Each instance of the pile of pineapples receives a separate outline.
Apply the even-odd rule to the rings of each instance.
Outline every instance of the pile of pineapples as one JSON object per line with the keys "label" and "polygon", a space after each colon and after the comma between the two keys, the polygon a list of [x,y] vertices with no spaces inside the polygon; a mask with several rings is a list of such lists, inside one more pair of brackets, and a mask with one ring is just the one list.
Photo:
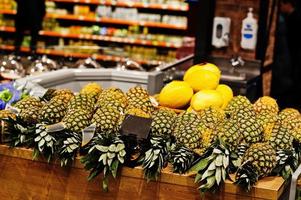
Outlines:
{"label": "pile of pineapples", "polygon": [[[142,149],[137,163],[143,167],[146,179],[157,179],[163,168],[170,165],[175,173],[195,172],[200,191],[214,190],[219,187],[230,174],[237,174],[234,182],[248,190],[262,177],[272,175],[280,175],[287,179],[298,165],[300,160],[299,158],[301,137],[301,115],[297,110],[289,108],[280,112],[276,101],[269,97],[262,97],[253,104],[244,96],[237,96],[233,98],[225,109],[209,108],[196,113],[185,111],[179,114],[168,108],[158,108],[145,89],[139,86],[133,87],[125,93],[117,88],[104,89],[96,83],[89,83],[77,95],[67,89],[49,89],[43,98],[28,97],[19,101],[9,110],[0,111],[1,125],[4,141],[8,141],[12,147],[21,146],[29,147],[34,149],[34,157],[43,156],[49,161],[53,159],[60,159],[62,167],[72,163],[79,152],[83,155],[82,162],[90,172],[89,180],[104,172],[103,187],[107,189],[108,175],[116,177],[118,168],[123,165],[130,156],[120,133],[122,123],[127,115],[131,115],[152,119],[149,139]],[[94,135],[89,143],[83,143],[84,138],[92,131]]]}

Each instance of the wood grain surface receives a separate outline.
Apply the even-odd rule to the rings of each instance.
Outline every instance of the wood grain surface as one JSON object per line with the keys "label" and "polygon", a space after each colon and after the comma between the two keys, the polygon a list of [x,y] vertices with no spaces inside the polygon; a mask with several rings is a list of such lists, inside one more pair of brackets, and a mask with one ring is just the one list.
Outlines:
{"label": "wood grain surface", "polygon": [[[147,183],[143,178],[143,173],[141,168],[132,168],[123,167],[121,171],[121,176],[116,180],[111,179],[109,185],[109,193],[102,192],[101,185],[101,176],[90,182],[87,181],[88,173],[83,168],[78,159],[72,167],[62,168],[56,163],[46,163],[43,159],[36,161],[32,161],[32,150],[28,149],[11,149],[4,145],[0,145],[0,200],[25,200],[29,199],[70,200],[76,199],[93,200],[103,199],[130,200],[152,200],[156,199],[169,200],[198,200],[202,199],[192,176],[190,175],[182,175],[173,174],[168,167],[164,170],[159,181]],[[208,200],[257,200],[270,199],[277,200],[283,192],[284,182],[281,177],[268,177],[259,181],[250,193],[246,193],[236,186],[228,179],[221,191],[214,194],[208,193],[203,199]]]}

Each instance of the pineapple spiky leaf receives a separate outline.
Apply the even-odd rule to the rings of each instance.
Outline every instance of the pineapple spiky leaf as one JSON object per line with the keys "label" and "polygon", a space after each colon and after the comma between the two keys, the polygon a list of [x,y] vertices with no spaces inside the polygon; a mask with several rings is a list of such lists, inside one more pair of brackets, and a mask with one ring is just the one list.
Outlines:
{"label": "pineapple spiky leaf", "polygon": [[236,180],[234,183],[241,186],[241,187],[247,189],[245,190],[250,191],[252,186],[258,181],[259,177],[259,173],[256,167],[249,161],[248,161],[242,165],[239,169],[236,176]]}
{"label": "pineapple spiky leaf", "polygon": [[184,146],[180,145],[178,145],[171,151],[170,156],[170,161],[173,166],[173,172],[176,173],[183,174],[187,172],[191,167],[195,158],[195,156],[194,152]]}
{"label": "pineapple spiky leaf", "polygon": [[63,141],[63,145],[60,150],[59,155],[61,166],[65,166],[73,162],[80,147],[81,141],[82,139],[80,134],[76,133],[68,133],[69,137]]}
{"label": "pineapple spiky leaf", "polygon": [[157,180],[160,175],[162,169],[167,165],[168,155],[168,149],[169,143],[165,138],[161,137],[152,137],[150,140],[150,146],[146,151],[144,155],[141,159],[140,162],[142,163],[142,167],[144,172],[144,177],[149,181],[153,180]]}
{"label": "pineapple spiky leaf", "polygon": [[298,155],[293,148],[290,150],[280,150],[276,152],[277,156],[276,158],[277,162],[277,164],[275,168],[273,169],[272,174],[274,174],[280,176],[281,176],[286,180],[290,177],[297,168],[298,166]]}
{"label": "pineapple spiky leaf", "polygon": [[119,167],[124,163],[126,154],[125,146],[119,135],[115,134],[99,134],[94,138],[93,145],[88,152],[89,153],[80,160],[85,165],[85,169],[90,171],[89,175],[88,180],[92,180],[101,173],[103,172],[103,180],[102,185],[104,191],[108,191],[108,178],[111,174],[115,178],[116,178]]}
{"label": "pineapple spiky leaf", "polygon": [[214,143],[212,147],[208,149],[207,156],[202,158],[191,170],[198,170],[194,172],[198,173],[197,174],[195,180],[196,183],[200,183],[199,190],[202,194],[203,193],[207,191],[213,191],[217,190],[219,186],[223,183],[228,175],[228,169],[230,161],[230,153],[226,146],[221,139],[217,139]]}
{"label": "pineapple spiky leaf", "polygon": [[57,141],[55,137],[51,134],[47,132],[47,128],[45,124],[37,124],[36,127],[34,142],[35,143],[34,152],[33,158],[36,159],[39,155],[43,155],[47,160],[49,163],[51,160],[54,156],[56,149]]}

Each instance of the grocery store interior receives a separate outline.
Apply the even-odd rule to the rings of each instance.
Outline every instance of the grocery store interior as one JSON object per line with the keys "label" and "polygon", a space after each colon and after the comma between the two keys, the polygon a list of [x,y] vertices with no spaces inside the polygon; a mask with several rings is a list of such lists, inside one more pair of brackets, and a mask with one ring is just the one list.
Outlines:
{"label": "grocery store interior", "polygon": [[301,164],[301,0],[64,0],[0,0],[0,184],[0,199],[170,199],[249,199],[292,200],[301,198]]}

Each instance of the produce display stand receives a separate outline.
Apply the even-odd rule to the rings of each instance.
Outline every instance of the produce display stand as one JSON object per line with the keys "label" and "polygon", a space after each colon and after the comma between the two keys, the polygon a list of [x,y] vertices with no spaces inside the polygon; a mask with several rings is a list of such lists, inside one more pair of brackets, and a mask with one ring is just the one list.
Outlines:
{"label": "produce display stand", "polygon": [[[171,199],[182,200],[195,199],[197,200],[202,199],[197,189],[197,184],[194,183],[193,175],[180,175],[172,173],[168,167],[162,172],[160,179],[156,182],[147,182],[143,177],[143,172],[141,168],[133,168],[123,167],[117,180],[110,180],[109,185],[109,192],[103,192],[101,189],[101,180],[98,178],[90,182],[87,181],[88,172],[83,169],[83,166],[77,158],[73,166],[61,168],[58,163],[48,163],[42,159],[35,161],[32,160],[32,149],[16,148],[12,149],[4,145],[0,145],[0,195],[1,199],[63,199],[67,200],[80,199],[128,199],[132,200],[149,199]],[[247,193],[240,189],[229,180],[226,181],[224,187],[218,193],[207,193],[204,199],[209,200],[220,200],[224,199],[231,200],[267,200],[288,199],[287,185],[281,177],[266,177],[258,182],[251,192]]]}

